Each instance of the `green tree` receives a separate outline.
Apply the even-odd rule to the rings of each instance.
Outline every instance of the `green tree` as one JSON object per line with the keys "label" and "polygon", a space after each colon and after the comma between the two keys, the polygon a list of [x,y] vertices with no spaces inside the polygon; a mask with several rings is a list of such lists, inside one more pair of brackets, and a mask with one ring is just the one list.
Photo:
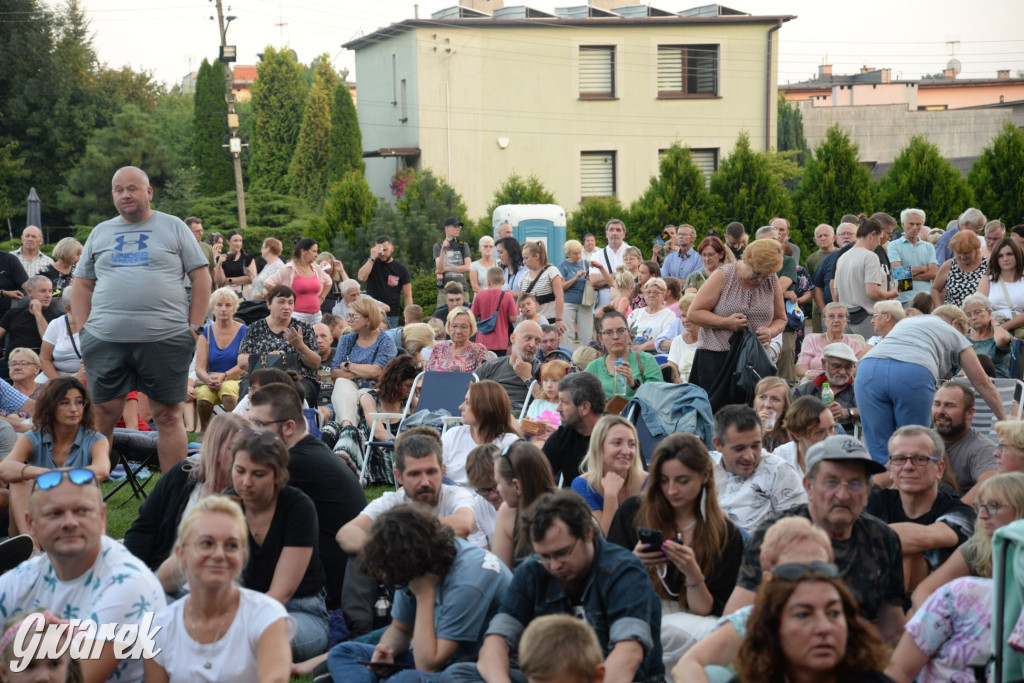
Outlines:
{"label": "green tree", "polygon": [[313,211],[319,211],[323,206],[327,190],[328,168],[331,132],[331,99],[338,82],[338,76],[331,65],[329,56],[325,53],[314,62],[314,77],[308,103],[289,172],[291,184],[291,194],[304,199]]}
{"label": "green tree", "polygon": [[322,230],[326,235],[350,242],[354,239],[356,229],[368,225],[374,217],[377,202],[363,173],[353,170],[345,175],[342,180],[331,187],[320,218]]}
{"label": "green tree", "polygon": [[253,118],[252,157],[248,167],[252,188],[286,194],[291,190],[288,175],[289,165],[294,154],[306,106],[307,95],[302,65],[298,64],[289,49],[277,50],[271,46],[267,46],[252,90]]}
{"label": "green tree", "polygon": [[362,139],[356,110],[346,82],[342,81],[335,87],[333,104],[331,112],[331,134],[328,167],[328,183],[338,182],[350,170],[365,171],[365,163],[362,158]]}
{"label": "green tree", "polygon": [[234,189],[234,175],[232,162],[226,155],[222,146],[227,130],[225,92],[226,87],[224,67],[220,61],[210,62],[204,58],[197,75],[194,96],[194,108],[191,147],[191,162],[199,173],[199,191],[204,194],[218,194]]}
{"label": "green tree", "polygon": [[589,233],[593,234],[598,245],[602,246],[606,243],[605,230],[606,223],[613,218],[626,219],[628,213],[616,197],[590,197],[584,199],[577,210],[568,216],[567,223],[567,232],[569,237],[582,242],[585,235]]}
{"label": "green tree", "polygon": [[870,213],[872,208],[872,184],[870,171],[858,160],[858,146],[852,143],[848,134],[837,123],[828,129],[826,139],[816,147],[804,171],[796,197],[800,222],[808,231],[821,222],[837,226],[843,213]]}
{"label": "green tree", "polygon": [[494,212],[499,206],[511,204],[557,204],[554,195],[546,188],[541,180],[535,175],[531,174],[525,178],[519,176],[516,172],[512,172],[498,187],[494,193],[484,216],[477,221],[475,226],[471,226],[470,234],[464,234],[462,238],[475,246],[480,236],[493,234],[492,219]]}
{"label": "green tree", "polygon": [[794,159],[798,165],[802,166],[807,162],[808,152],[808,144],[804,134],[802,113],[795,105],[787,101],[784,94],[780,89],[778,97],[777,148],[779,152],[793,151],[797,152]]}
{"label": "green tree", "polygon": [[731,155],[723,161],[711,178],[710,192],[715,203],[715,213],[718,224],[724,225],[732,221],[739,221],[750,230],[763,226],[775,216],[792,216],[792,202],[781,179],[771,171],[767,155],[751,150],[748,132],[742,132],[739,137]]}
{"label": "green tree", "polygon": [[1024,133],[1008,121],[1002,130],[983,151],[968,175],[968,181],[973,189],[975,201],[991,217],[1000,219],[1008,226],[1024,223]]}
{"label": "green tree", "polygon": [[693,161],[689,148],[674,143],[660,160],[658,176],[651,177],[649,187],[629,208],[627,224],[630,238],[636,244],[648,244],[661,233],[665,225],[689,223],[701,234],[712,226],[711,213],[711,199],[705,184],[705,176]]}
{"label": "green tree", "polygon": [[932,225],[943,225],[949,220],[957,217],[971,203],[972,195],[970,187],[960,174],[941,154],[937,147],[921,136],[914,136],[895,158],[887,174],[878,184],[875,203],[891,215],[897,216],[906,207],[916,207],[925,211]]}
{"label": "green tree", "polygon": [[25,213],[24,209],[18,211],[16,207],[19,198],[12,193],[13,187],[25,179],[29,172],[24,169],[24,159],[15,155],[18,146],[16,142],[12,142],[0,148],[0,220]]}

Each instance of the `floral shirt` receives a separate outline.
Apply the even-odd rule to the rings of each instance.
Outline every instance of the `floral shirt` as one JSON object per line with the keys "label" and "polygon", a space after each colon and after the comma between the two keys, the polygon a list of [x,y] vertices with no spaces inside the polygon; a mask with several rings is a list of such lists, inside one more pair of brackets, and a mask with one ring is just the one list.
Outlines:
{"label": "floral shirt", "polygon": [[450,340],[437,343],[432,352],[426,371],[441,371],[472,372],[491,358],[487,349],[481,344],[472,342],[457,353],[454,349],[454,344]]}
{"label": "floral shirt", "polygon": [[[257,321],[248,327],[239,347],[239,353],[260,355],[278,353],[297,353],[294,347],[285,339],[284,334],[274,334],[270,329],[265,318]],[[290,327],[300,331],[304,342],[307,347],[315,351],[318,347],[315,335],[311,327],[293,318],[289,323]],[[299,367],[303,376],[316,380],[318,369],[307,368],[299,358]]]}
{"label": "floral shirt", "polygon": [[971,577],[962,577],[954,580],[937,589],[907,623],[905,629],[920,649],[929,659],[917,678],[918,683],[971,683],[976,679],[967,665],[973,656],[981,652],[988,652],[991,646],[991,623],[993,592],[993,580]]}

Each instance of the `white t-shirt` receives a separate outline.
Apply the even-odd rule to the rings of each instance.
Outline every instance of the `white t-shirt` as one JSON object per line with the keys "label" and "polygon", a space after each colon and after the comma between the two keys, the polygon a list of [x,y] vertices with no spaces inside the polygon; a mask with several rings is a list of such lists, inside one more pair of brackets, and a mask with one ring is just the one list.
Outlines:
{"label": "white t-shirt", "polygon": [[[73,375],[82,367],[82,361],[72,345],[72,339],[67,332],[67,318],[65,314],[54,319],[49,323],[41,341],[50,343],[54,346],[53,359],[56,370],[62,375]],[[81,345],[78,333],[74,333],[74,343],[81,352]]]}
{"label": "white t-shirt", "polygon": [[637,335],[645,337],[650,340],[654,340],[677,316],[673,311],[667,308],[662,308],[657,314],[650,314],[646,308],[640,308],[632,311],[627,320],[628,326],[635,329]]}
{"label": "white t-shirt", "polygon": [[711,456],[713,461],[719,505],[735,525],[752,533],[766,519],[777,514],[806,503],[807,497],[800,472],[782,458],[762,450],[761,461],[751,475],[747,477],[731,474],[721,465],[722,455],[719,451],[712,451]]}
{"label": "white t-shirt", "polygon": [[[617,267],[623,263],[623,258],[625,250],[630,246],[624,241],[617,252],[608,247],[598,249],[588,261],[600,261],[614,278]],[[597,294],[595,308],[600,308],[611,302],[611,288],[606,287],[595,290]],[[596,275],[600,276],[601,271],[591,266],[587,276]]]}
{"label": "white t-shirt", "polygon": [[801,474],[805,474],[799,466],[798,460],[797,445],[795,440],[793,440],[777,447],[773,452],[773,454],[781,458],[798,470]]}
{"label": "white t-shirt", "polygon": [[[461,508],[474,509],[473,497],[474,493],[460,486],[442,484],[438,502],[434,513],[440,518],[448,517]],[[369,503],[361,513],[374,521],[384,512],[402,504],[417,502],[406,495],[404,488],[395,491],[384,493],[381,497]]]}
{"label": "white t-shirt", "polygon": [[[214,643],[198,644],[187,632],[183,618],[187,597],[179,600],[157,613],[153,625],[163,627],[154,640],[161,651],[154,659],[167,673],[171,683],[213,683],[221,681],[258,681],[257,645],[267,627],[282,619],[286,620],[289,640],[295,632],[295,623],[281,603],[261,593],[240,587],[239,605],[235,618],[225,634]],[[208,660],[211,664],[210,669],[204,666]]]}
{"label": "white t-shirt", "polygon": [[688,377],[691,369],[695,353],[698,346],[698,342],[688,343],[683,340],[683,336],[679,335],[672,340],[668,356],[668,361],[675,363],[679,370],[680,376],[684,383],[688,381]]}
{"label": "white t-shirt", "polygon": [[472,543],[481,547],[493,548],[494,527],[496,522],[497,511],[487,499],[474,492],[473,497],[476,520],[476,527],[468,540]]}
{"label": "white t-shirt", "polygon": [[[62,618],[92,619],[99,624],[117,624],[116,632],[125,624],[140,624],[146,614],[162,610],[166,604],[164,592],[156,576],[121,544],[103,535],[100,550],[94,565],[77,578],[69,581],[59,581],[47,553],[21,563],[14,569],[0,576],[0,617],[5,620],[17,612],[32,612],[47,609]],[[121,660],[110,679],[123,683],[137,683],[143,681],[143,660]],[[161,632],[155,639],[159,646]]]}
{"label": "white t-shirt", "polygon": [[[445,474],[459,485],[465,487],[469,486],[468,477],[466,471],[466,464],[469,452],[480,445],[472,438],[471,427],[463,425],[449,429],[442,437],[443,459],[445,467]],[[506,433],[492,443],[502,449],[519,438],[513,433]]]}

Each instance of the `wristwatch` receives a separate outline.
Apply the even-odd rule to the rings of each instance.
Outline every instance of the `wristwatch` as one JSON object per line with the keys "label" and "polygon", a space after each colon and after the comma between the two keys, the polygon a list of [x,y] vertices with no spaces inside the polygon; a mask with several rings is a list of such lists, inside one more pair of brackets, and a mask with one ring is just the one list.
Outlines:
{"label": "wristwatch", "polygon": [[350,362],[351,361],[345,361],[344,366],[343,366],[345,370],[349,370]]}
{"label": "wristwatch", "polygon": [[204,328],[202,325],[190,324],[189,325],[190,329],[198,335],[202,335]]}

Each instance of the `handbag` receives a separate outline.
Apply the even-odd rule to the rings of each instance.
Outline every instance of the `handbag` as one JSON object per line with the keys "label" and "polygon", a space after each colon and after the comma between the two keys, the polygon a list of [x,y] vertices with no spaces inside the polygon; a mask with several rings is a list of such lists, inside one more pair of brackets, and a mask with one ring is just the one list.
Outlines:
{"label": "handbag", "polygon": [[[596,291],[590,282],[588,276],[584,274],[584,288],[582,297],[581,306],[588,307],[592,307],[596,301]],[[589,274],[590,265],[585,261],[585,267],[584,272]]]}
{"label": "handbag", "polygon": [[738,340],[739,346],[733,372],[733,403],[751,404],[755,396],[756,385],[764,378],[776,374],[776,366],[772,363],[764,346],[755,334],[748,329],[739,333],[743,336]]}
{"label": "handbag", "polygon": [[487,318],[477,322],[477,332],[483,334],[491,334],[495,329],[501,307],[502,301],[505,292],[503,289],[499,296],[495,311]]}

